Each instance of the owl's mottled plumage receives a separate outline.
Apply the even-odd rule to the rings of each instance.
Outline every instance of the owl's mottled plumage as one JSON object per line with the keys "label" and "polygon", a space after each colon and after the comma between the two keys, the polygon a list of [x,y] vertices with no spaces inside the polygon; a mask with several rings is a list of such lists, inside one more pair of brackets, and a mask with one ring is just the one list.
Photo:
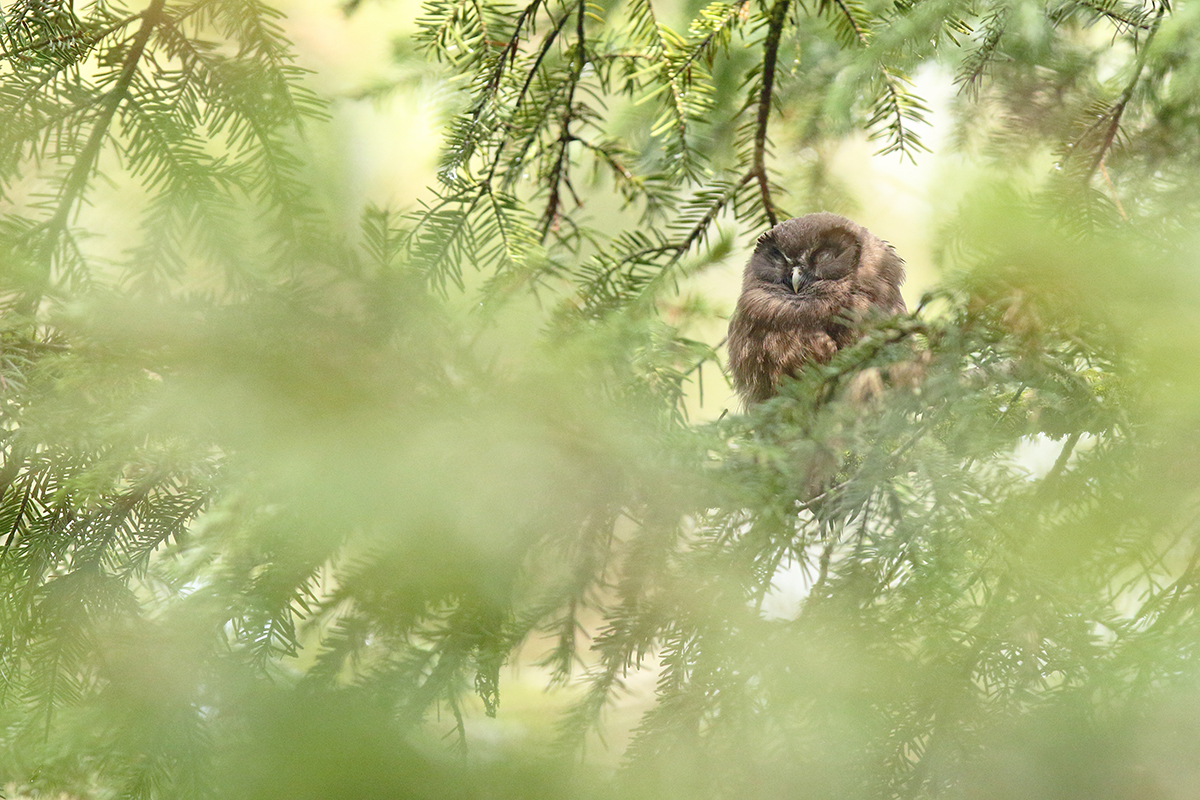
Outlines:
{"label": "owl's mottled plumage", "polygon": [[827,362],[839,350],[859,338],[855,323],[872,311],[889,315],[907,311],[899,289],[904,277],[903,262],[889,245],[857,224],[841,216],[822,212],[784,221],[762,235],[744,271],[742,292],[728,332],[729,363],[735,386],[748,406],[776,395],[781,378],[797,375],[809,362]]}

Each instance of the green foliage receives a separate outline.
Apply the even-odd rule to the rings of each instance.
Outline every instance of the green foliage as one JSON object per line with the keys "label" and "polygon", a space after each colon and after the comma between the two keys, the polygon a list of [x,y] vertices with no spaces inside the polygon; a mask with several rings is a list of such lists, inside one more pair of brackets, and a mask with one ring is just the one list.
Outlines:
{"label": "green foliage", "polygon": [[[743,2],[668,9],[649,1],[427,2],[416,40],[455,99],[440,162],[423,206],[405,213],[368,207],[359,232],[338,231],[305,184],[304,130],[322,120],[271,6],[243,0],[152,0],[142,9],[24,0],[0,8],[0,455],[0,767],[12,796],[143,797],[1059,797],[1069,793],[1129,797],[1178,781],[1196,728],[1200,337],[1196,316],[1197,13],[1116,2]],[[770,223],[812,207],[828,169],[817,154],[858,130],[898,157],[917,159],[928,108],[907,76],[934,70],[958,76],[957,145],[983,175],[935,237],[945,277],[912,314],[875,322],[862,341],[755,409],[699,424],[687,416],[704,368],[719,369],[719,349],[695,331],[715,313],[680,286]],[[553,732],[505,738],[516,662],[555,688]],[[641,714],[626,744],[610,716],[631,707]],[[608,739],[621,760],[587,758]]]}

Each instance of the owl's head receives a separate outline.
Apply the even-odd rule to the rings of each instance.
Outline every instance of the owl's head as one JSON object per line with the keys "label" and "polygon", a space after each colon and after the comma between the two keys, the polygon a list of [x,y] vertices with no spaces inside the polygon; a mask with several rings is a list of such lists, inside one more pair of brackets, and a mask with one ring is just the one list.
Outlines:
{"label": "owl's head", "polygon": [[834,214],[821,212],[785,221],[770,229],[759,238],[745,275],[747,287],[753,285],[780,295],[812,296],[839,284],[853,283],[863,258],[863,249],[868,237],[877,242],[865,229],[849,220]]}

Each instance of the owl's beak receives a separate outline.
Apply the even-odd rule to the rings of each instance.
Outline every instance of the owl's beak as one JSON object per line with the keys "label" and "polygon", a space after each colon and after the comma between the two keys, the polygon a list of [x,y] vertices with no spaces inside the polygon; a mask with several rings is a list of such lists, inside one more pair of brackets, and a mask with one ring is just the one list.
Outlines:
{"label": "owl's beak", "polygon": [[794,292],[798,293],[800,287],[806,283],[802,274],[802,271],[800,267],[794,267],[791,276],[791,285]]}

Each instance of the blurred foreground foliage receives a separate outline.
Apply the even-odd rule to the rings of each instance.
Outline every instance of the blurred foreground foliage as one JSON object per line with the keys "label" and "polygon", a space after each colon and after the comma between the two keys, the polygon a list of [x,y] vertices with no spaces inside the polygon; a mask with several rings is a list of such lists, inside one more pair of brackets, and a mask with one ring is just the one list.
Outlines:
{"label": "blurred foreground foliage", "polygon": [[[0,298],[0,768],[12,796],[143,797],[1193,797],[1199,736],[1200,282],[1196,280],[1197,10],[1119,3],[716,3],[696,11],[682,34],[650,3],[428,3],[419,41],[458,100],[436,186],[425,207],[406,217],[368,208],[360,232],[339,231],[305,183],[304,129],[321,123],[321,102],[304,90],[272,7],[247,0],[152,0],[144,9],[25,0],[3,6],[0,79]],[[843,203],[825,168],[828,149],[858,126],[897,153],[915,155],[924,106],[903,75],[929,63],[958,70],[962,148],[984,174],[938,238],[947,278],[911,315],[883,322],[860,343],[752,412],[690,425],[685,400],[717,353],[689,330],[713,312],[678,283],[784,213]],[[497,738],[481,717],[504,719],[506,664],[519,660],[561,688],[555,735]],[[609,710],[635,701],[644,712],[618,766],[593,756]],[[630,205],[597,221],[589,209],[616,190]],[[653,698],[629,699],[646,670],[657,678]]]}

